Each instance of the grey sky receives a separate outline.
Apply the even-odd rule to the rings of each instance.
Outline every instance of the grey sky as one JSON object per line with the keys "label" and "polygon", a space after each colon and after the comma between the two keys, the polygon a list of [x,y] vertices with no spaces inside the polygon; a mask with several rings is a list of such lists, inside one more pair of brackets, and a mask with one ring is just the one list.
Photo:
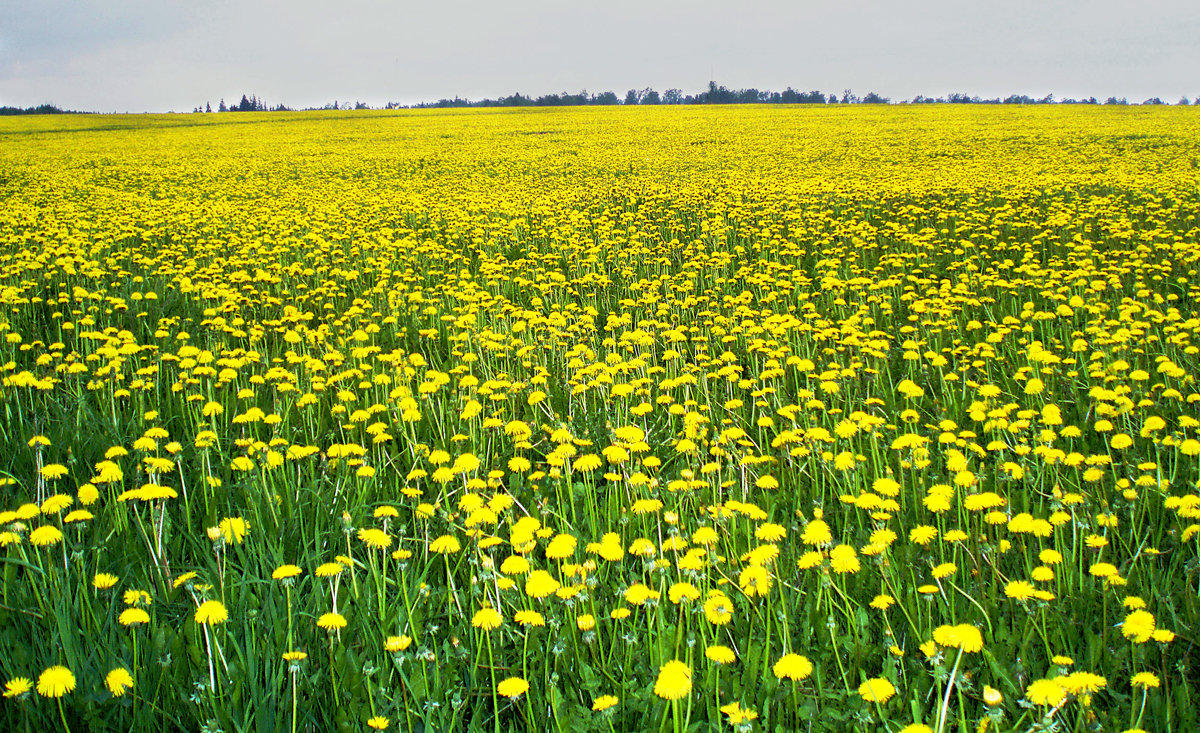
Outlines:
{"label": "grey sky", "polygon": [[459,0],[420,4],[377,0],[109,0],[1,0],[0,5],[0,104],[26,106],[49,102],[68,108],[104,111],[186,111],[204,102],[235,101],[244,93],[297,107],[349,101],[410,103],[458,95],[471,98],[586,90],[624,92],[631,88],[702,90],[710,78],[732,88],[875,91],[895,99],[958,92],[995,97],[1019,92],[1030,96],[1161,98],[1169,102],[1200,93],[1200,4],[1193,0],[845,0],[841,2],[709,2],[705,0],[644,0],[467,2]]}

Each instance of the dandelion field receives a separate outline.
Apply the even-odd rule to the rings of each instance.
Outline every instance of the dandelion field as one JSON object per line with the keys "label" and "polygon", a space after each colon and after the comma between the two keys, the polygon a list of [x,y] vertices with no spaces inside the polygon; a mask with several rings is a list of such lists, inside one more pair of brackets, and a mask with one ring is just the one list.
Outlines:
{"label": "dandelion field", "polygon": [[1200,141],[1196,113],[1188,108],[936,107],[602,109],[0,118],[0,675],[3,730],[535,730],[1191,731],[1200,727],[1196,639],[1200,608]]}

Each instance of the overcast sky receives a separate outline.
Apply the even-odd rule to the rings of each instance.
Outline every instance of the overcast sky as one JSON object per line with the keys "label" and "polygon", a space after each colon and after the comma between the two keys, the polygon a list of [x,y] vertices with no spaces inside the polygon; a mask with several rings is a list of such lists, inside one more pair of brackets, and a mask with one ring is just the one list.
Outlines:
{"label": "overcast sky", "polygon": [[28,106],[49,102],[65,108],[101,111],[188,111],[207,102],[236,101],[244,93],[298,108],[347,101],[412,103],[456,96],[471,98],[562,92],[679,88],[688,93],[702,90],[710,79],[733,88],[873,91],[896,100],[961,92],[986,96],[1126,97],[1135,103],[1155,95],[1169,102],[1200,95],[1200,2],[1193,0],[782,0],[778,2],[683,0],[538,0],[409,2],[375,0],[0,0],[0,105]]}

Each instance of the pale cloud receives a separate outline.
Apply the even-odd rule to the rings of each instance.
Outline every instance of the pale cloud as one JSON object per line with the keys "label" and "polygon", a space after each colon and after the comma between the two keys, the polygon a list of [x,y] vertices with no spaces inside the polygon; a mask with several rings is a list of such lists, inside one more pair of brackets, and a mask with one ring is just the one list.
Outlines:
{"label": "pale cloud", "polygon": [[1200,64],[1200,5],[1193,2],[1092,0],[1013,0],[1008,2],[847,0],[843,2],[567,1],[399,3],[376,0],[244,0],[240,1],[116,0],[93,4],[77,0],[8,0],[0,26],[0,104],[31,105],[49,101],[61,106],[105,111],[182,110],[246,93],[295,106],[321,105],[332,100],[409,103],[440,98],[612,90],[649,87],[700,91],[711,77],[731,88],[875,91],[895,99],[960,92],[982,95],[1124,96],[1135,102],[1155,95],[1170,101],[1200,93],[1194,71]]}

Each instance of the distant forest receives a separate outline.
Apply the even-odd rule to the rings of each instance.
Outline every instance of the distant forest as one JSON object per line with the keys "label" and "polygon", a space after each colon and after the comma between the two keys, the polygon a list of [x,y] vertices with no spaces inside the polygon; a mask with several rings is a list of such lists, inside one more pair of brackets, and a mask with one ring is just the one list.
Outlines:
{"label": "distant forest", "polygon": [[[1022,104],[1163,105],[1168,103],[1155,96],[1140,102],[1110,96],[1102,102],[1094,97],[1056,99],[1053,94],[1038,98],[1018,94],[991,98],[955,93],[942,97],[919,96],[897,102],[873,92],[860,97],[847,88],[841,95],[813,90],[805,92],[789,87],[781,92],[751,88],[734,90],[710,81],[707,90],[696,94],[684,94],[681,89],[672,88],[660,93],[653,89],[629,89],[622,98],[612,91],[590,94],[585,90],[575,93],[565,92],[534,97],[516,93],[506,97],[472,100],[458,97],[409,105],[390,102],[379,109],[592,106],[648,105],[773,104]],[[296,109],[282,104],[271,105],[256,96],[243,94],[239,102],[229,105],[222,98],[214,111],[210,101],[194,108],[191,112],[259,112],[292,111]],[[0,115],[79,113],[44,104],[36,107],[23,108],[8,106],[0,107]],[[373,108],[362,102],[340,102],[336,100],[323,106],[301,108],[305,111],[322,110],[367,110]],[[1186,97],[1181,97],[1175,105],[1194,104]],[[1200,95],[1193,103],[1200,105]]]}
{"label": "distant forest", "polygon": [[[986,98],[959,93],[937,98],[922,95],[896,102],[873,91],[861,96],[846,88],[840,95],[817,90],[799,91],[790,86],[781,92],[752,88],[735,90],[711,81],[706,91],[695,94],[685,94],[675,87],[661,93],[653,89],[629,89],[622,98],[612,91],[590,94],[586,91],[554,93],[535,97],[516,93],[506,97],[472,100],[458,97],[409,105],[388,102],[382,109],[400,109],[586,106],[648,105],[760,104],[922,104],[928,103],[971,104],[1087,104],[1130,105],[1129,99],[1110,96],[1102,102],[1094,97],[1056,99],[1052,94],[1039,98],[1016,94],[1005,97]],[[243,95],[239,104],[229,106],[221,99],[217,111],[263,111],[290,110],[282,105],[270,107],[256,97]],[[305,110],[363,110],[372,108],[363,102],[341,102],[335,101],[320,107],[310,107]],[[1168,104],[1156,96],[1135,104],[1150,105]],[[194,108],[194,112],[212,112],[211,104]],[[1183,96],[1176,104],[1188,106],[1192,101]]]}
{"label": "distant forest", "polygon": [[10,106],[0,106],[0,116],[24,115],[47,114],[87,114],[84,112],[80,112],[69,110],[64,110],[50,104],[43,104],[35,107],[22,108]]}

